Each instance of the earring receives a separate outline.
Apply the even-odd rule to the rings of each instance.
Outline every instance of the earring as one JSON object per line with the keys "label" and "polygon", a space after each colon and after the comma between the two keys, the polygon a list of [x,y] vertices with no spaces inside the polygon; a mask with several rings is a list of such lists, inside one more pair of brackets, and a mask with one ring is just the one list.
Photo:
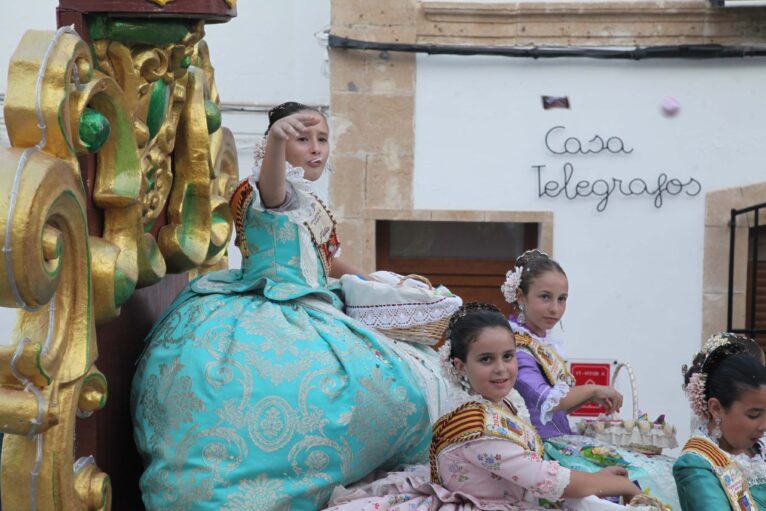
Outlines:
{"label": "earring", "polygon": [[522,324],[525,322],[525,307],[523,304],[519,304],[518,309],[519,307],[519,313],[517,318],[519,323]]}
{"label": "earring", "polygon": [[464,390],[468,393],[472,393],[472,389],[469,381],[467,377],[464,373],[461,373],[459,377],[459,381]]}
{"label": "earring", "polygon": [[720,417],[716,417],[714,421],[714,427],[710,434],[711,438],[716,441],[721,438],[722,434],[720,427],[721,423],[721,419]]}

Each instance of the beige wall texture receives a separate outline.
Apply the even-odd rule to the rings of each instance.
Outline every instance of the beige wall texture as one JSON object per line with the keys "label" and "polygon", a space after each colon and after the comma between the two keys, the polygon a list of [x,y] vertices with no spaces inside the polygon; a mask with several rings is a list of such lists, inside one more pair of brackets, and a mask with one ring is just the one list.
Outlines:
{"label": "beige wall texture", "polygon": [[[503,46],[524,45],[631,46],[691,44],[763,44],[766,39],[766,9],[716,9],[706,1],[608,2],[446,2],[407,0],[332,0],[332,35],[377,42],[491,45]],[[375,219],[486,220],[490,214],[496,220],[541,222],[541,248],[554,250],[553,213],[525,212],[441,211],[413,211],[414,118],[416,67],[415,54],[407,53],[332,49],[330,53],[331,97],[335,173],[330,187],[331,200],[338,217],[346,259],[370,272],[375,266]],[[728,210],[766,201],[766,183],[759,185],[709,193],[706,201],[703,308],[703,339],[725,321],[728,256]],[[735,291],[735,326],[744,320],[746,251],[738,249]],[[737,231],[742,247],[747,237],[747,227],[743,224]]]}

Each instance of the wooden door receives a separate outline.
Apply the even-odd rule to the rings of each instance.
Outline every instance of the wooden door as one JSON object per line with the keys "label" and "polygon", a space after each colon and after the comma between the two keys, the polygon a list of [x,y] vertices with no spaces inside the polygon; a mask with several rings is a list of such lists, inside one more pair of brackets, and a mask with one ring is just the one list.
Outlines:
{"label": "wooden door", "polygon": [[466,301],[480,301],[495,304],[506,314],[511,313],[511,307],[503,298],[499,288],[505,279],[506,272],[514,267],[515,258],[525,250],[538,247],[538,223],[517,224],[494,222],[446,222],[378,221],[376,228],[376,265],[378,269],[393,271],[404,275],[417,274],[427,277],[434,285],[443,284]]}

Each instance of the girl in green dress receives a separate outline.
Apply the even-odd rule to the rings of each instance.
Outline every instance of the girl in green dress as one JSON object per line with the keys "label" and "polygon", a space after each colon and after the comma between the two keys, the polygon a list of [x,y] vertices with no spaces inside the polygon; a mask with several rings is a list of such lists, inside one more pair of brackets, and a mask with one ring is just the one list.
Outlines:
{"label": "girl in green dress", "polygon": [[691,368],[684,367],[684,387],[697,423],[696,430],[685,446],[673,469],[683,511],[745,511],[766,509],[766,447],[763,436],[766,431],[766,368],[747,348],[747,342],[731,334],[717,334],[709,339],[695,358]]}

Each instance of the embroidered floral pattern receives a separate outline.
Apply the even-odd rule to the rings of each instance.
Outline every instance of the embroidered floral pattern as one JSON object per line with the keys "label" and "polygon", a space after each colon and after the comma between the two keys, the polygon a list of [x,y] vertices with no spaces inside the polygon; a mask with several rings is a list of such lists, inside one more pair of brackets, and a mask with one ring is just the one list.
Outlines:
{"label": "embroidered floral pattern", "polygon": [[461,483],[467,481],[469,478],[465,466],[461,463],[455,462],[457,461],[452,461],[448,466],[448,472],[450,479]]}
{"label": "embroidered floral pattern", "polygon": [[255,199],[245,227],[248,245],[253,249],[246,270],[218,272],[199,279],[181,297],[154,331],[136,373],[133,391],[137,445],[149,463],[140,484],[148,509],[187,511],[219,498],[222,510],[282,511],[323,507],[334,485],[363,477],[386,459],[392,463],[424,461],[430,433],[423,394],[411,371],[385,340],[337,311],[338,300],[322,287],[332,304],[309,296],[323,281],[317,252],[304,225],[293,222],[302,212],[277,213],[257,210]]}
{"label": "embroidered floral pattern", "polygon": [[488,453],[481,453],[477,455],[477,458],[482,467],[489,471],[495,471],[500,470],[500,463],[503,459],[499,453],[492,454]]}
{"label": "embroidered floral pattern", "polygon": [[289,511],[291,508],[288,494],[285,492],[283,482],[268,478],[266,474],[261,474],[254,480],[241,481],[238,485],[238,491],[229,495],[220,511],[250,511],[256,509],[260,510]]}

